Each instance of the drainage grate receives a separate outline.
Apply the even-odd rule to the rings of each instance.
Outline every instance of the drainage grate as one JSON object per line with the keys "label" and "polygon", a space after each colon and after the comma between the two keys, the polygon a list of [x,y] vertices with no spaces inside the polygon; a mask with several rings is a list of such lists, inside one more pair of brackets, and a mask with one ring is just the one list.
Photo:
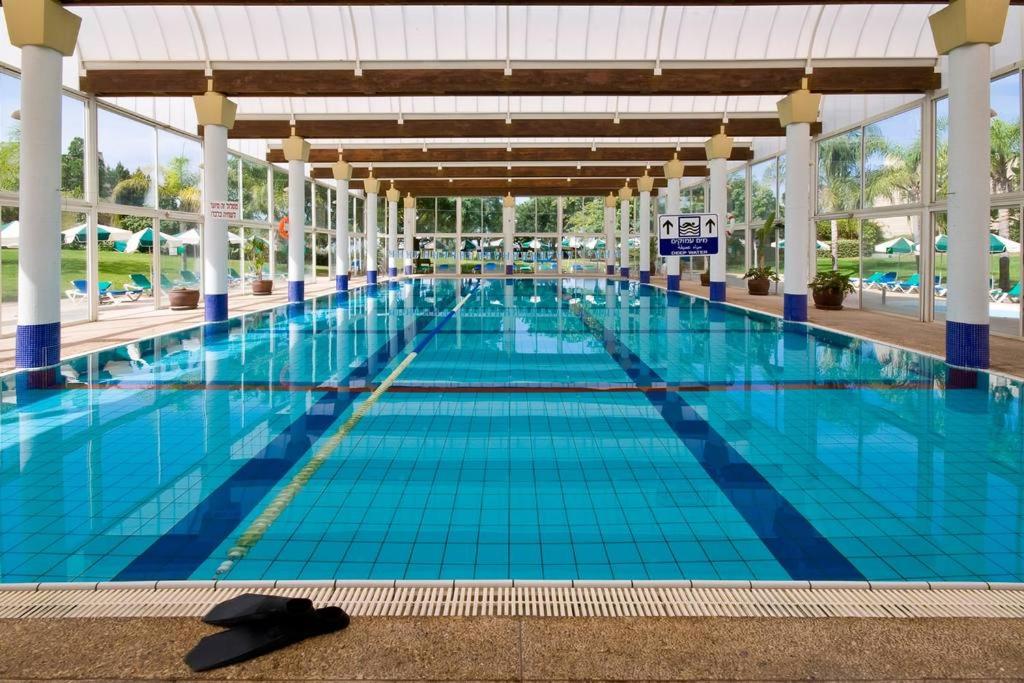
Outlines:
{"label": "drainage grate", "polygon": [[406,617],[419,616],[640,617],[773,617],[782,618],[861,617],[892,618],[953,617],[1024,618],[1024,590],[997,590],[986,587],[940,588],[912,585],[885,587],[810,587],[806,585],[769,587],[699,587],[684,581],[681,585],[650,583],[643,585],[576,585],[539,582],[535,585],[487,584],[364,582],[297,585],[275,585],[272,581],[243,586],[232,582],[171,582],[168,587],[137,586],[121,587],[116,584],[83,584],[71,586],[28,586],[21,590],[0,588],[0,618],[163,617],[200,617],[216,603],[247,591],[310,598],[319,605],[340,605],[354,616]]}

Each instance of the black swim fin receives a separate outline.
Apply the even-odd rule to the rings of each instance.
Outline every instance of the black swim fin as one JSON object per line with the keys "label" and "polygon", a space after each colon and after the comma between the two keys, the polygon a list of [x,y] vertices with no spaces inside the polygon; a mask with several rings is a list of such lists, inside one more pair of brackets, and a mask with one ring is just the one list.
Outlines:
{"label": "black swim fin", "polygon": [[244,594],[215,605],[203,618],[205,624],[228,627],[252,622],[291,616],[299,616],[313,612],[313,602],[306,598],[292,598],[270,595]]}
{"label": "black swim fin", "polygon": [[335,632],[349,626],[349,617],[340,607],[324,607],[303,615],[282,617],[276,620],[266,620],[243,624],[203,638],[184,658],[185,663],[194,671],[199,672],[239,663],[280,649],[314,636]]}

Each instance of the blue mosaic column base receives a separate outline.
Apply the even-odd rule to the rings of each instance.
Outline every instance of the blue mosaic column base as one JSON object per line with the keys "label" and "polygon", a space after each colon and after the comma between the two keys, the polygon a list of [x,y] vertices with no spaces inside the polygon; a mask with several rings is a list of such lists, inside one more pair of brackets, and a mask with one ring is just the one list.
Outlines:
{"label": "blue mosaic column base", "polygon": [[408,276],[413,274],[413,267],[408,265],[407,265],[405,266],[404,267],[404,275]]}
{"label": "blue mosaic column base", "polygon": [[204,318],[206,322],[218,322],[225,321],[228,316],[228,296],[225,292],[224,294],[206,294],[204,297]]}
{"label": "blue mosaic column base", "polygon": [[641,270],[639,273],[639,279],[640,283],[646,284],[650,283],[650,272]]}
{"label": "blue mosaic column base", "polygon": [[377,285],[377,271],[367,271],[366,276],[367,284],[372,285]]}
{"label": "blue mosaic column base", "polygon": [[397,267],[389,267],[388,270],[388,276],[391,277],[396,277],[398,273]]}
{"label": "blue mosaic column base", "polygon": [[304,298],[304,281],[288,281],[288,302],[302,302]]}
{"label": "blue mosaic column base", "polygon": [[808,295],[804,294],[792,294],[786,293],[784,296],[784,320],[796,322],[806,322],[808,319]]}
{"label": "blue mosaic column base", "polygon": [[670,291],[679,291],[680,287],[680,275],[667,275],[667,289]]}
{"label": "blue mosaic column base", "polygon": [[349,275],[336,275],[336,291],[340,292],[344,292],[348,291],[349,281]]}
{"label": "blue mosaic column base", "polygon": [[985,324],[965,323],[953,321],[946,321],[946,362],[950,365],[963,368],[987,369],[990,363],[989,346],[989,325]]}
{"label": "blue mosaic column base", "polygon": [[726,282],[720,282],[710,281],[710,290],[709,297],[712,302],[726,302]]}
{"label": "blue mosaic column base", "polygon": [[505,273],[506,275],[510,275],[514,274],[514,266],[512,265],[506,265],[505,268]]}
{"label": "blue mosaic column base", "polygon": [[15,363],[17,368],[40,368],[58,364],[60,359],[60,322],[26,325],[18,325],[16,329],[16,348]]}
{"label": "blue mosaic column base", "polygon": [[620,277],[626,278],[630,277],[629,276],[630,269],[627,267],[621,267],[620,270]]}
{"label": "blue mosaic column base", "polygon": [[615,272],[615,268],[614,265],[606,265],[606,275],[613,276]]}

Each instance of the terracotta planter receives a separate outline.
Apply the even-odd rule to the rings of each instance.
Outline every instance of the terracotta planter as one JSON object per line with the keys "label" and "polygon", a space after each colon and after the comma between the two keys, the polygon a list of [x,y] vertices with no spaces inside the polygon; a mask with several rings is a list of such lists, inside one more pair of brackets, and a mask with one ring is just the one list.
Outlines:
{"label": "terracotta planter", "polygon": [[705,272],[700,274],[700,281],[701,285],[706,287],[710,285],[710,272]]}
{"label": "terracotta planter", "polygon": [[168,292],[169,301],[171,310],[185,310],[197,308],[199,297],[199,290],[195,289],[173,289]]}
{"label": "terracotta planter", "polygon": [[251,284],[253,295],[271,295],[273,288],[273,280],[262,280],[254,280]]}
{"label": "terracotta planter", "polygon": [[764,277],[757,278],[751,278],[747,279],[748,289],[748,293],[752,295],[768,295],[771,284],[771,279]]}
{"label": "terracotta planter", "polygon": [[824,290],[812,290],[812,295],[816,308],[824,310],[841,310],[843,307],[843,302],[845,298],[845,294],[842,290],[836,289],[828,289]]}

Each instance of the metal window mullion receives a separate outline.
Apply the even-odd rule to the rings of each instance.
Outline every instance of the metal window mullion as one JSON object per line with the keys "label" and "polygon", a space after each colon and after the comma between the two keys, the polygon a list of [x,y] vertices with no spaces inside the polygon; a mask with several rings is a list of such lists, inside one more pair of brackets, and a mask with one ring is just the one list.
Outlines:
{"label": "metal window mullion", "polygon": [[98,272],[99,268],[98,239],[98,211],[100,179],[98,169],[98,115],[95,97],[90,97],[86,102],[86,131],[85,148],[86,162],[84,172],[86,197],[90,204],[87,215],[87,243],[86,247],[87,265],[87,317],[89,321],[97,321],[99,316]]}
{"label": "metal window mullion", "polygon": [[[934,110],[929,106],[921,106],[921,150],[922,150],[920,187],[921,205],[919,216],[920,224],[921,263],[920,268],[924,284],[919,289],[919,320],[926,322],[934,322],[935,274],[935,257],[933,248],[935,237],[934,223],[927,199],[926,189],[934,184],[934,149],[933,144]],[[932,143],[926,143],[925,136],[931,137]],[[927,105],[928,96],[924,97]]]}

